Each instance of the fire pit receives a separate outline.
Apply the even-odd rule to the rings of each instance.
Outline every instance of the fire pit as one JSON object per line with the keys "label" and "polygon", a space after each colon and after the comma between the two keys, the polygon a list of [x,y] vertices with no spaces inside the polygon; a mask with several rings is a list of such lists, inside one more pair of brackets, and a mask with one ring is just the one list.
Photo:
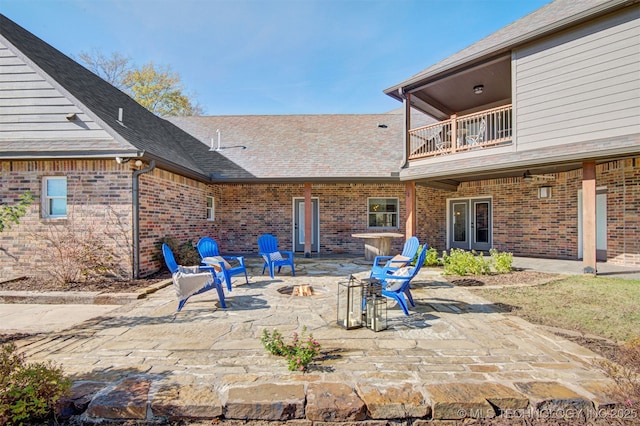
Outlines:
{"label": "fire pit", "polygon": [[308,284],[301,284],[295,285],[282,287],[277,290],[280,294],[287,295],[294,297],[306,297],[317,296],[326,293],[326,290],[322,288],[315,288]]}

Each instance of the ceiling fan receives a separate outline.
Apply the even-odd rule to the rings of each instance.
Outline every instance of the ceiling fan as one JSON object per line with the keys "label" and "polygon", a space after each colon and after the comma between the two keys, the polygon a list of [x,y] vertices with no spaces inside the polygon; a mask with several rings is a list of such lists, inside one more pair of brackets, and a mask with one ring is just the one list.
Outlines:
{"label": "ceiling fan", "polygon": [[539,175],[531,174],[529,170],[527,170],[523,175],[523,181],[526,182],[532,182],[537,180],[548,181],[556,179],[552,176],[544,175]]}

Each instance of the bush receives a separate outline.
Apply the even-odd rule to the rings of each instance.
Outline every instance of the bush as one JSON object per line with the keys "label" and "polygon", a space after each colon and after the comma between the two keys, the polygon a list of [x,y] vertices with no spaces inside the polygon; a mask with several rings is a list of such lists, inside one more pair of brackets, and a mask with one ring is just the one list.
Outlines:
{"label": "bush", "polygon": [[[423,266],[437,266],[441,263],[438,258],[438,250],[433,247],[428,247],[427,252]],[[415,264],[416,259],[418,258],[422,251],[424,246],[421,245],[418,250],[414,259],[413,258],[412,264]]]}
{"label": "bush", "polygon": [[494,269],[498,274],[507,273],[512,271],[513,258],[513,254],[508,252],[499,252],[494,249],[490,249],[490,253]]}
{"label": "bush", "polygon": [[452,249],[449,254],[443,251],[443,259],[444,269],[443,273],[446,275],[476,275],[489,274],[491,270],[490,267],[490,262],[485,259],[482,253],[477,253],[474,251],[469,252],[461,249]]}
{"label": "bush", "polygon": [[289,371],[306,371],[308,366],[319,353],[321,348],[319,343],[315,340],[311,334],[305,338],[306,326],[300,336],[295,330],[292,334],[292,344],[285,344],[282,337],[282,334],[275,329],[271,334],[264,328],[261,342],[267,351],[272,354],[278,356],[283,356],[287,359]]}
{"label": "bush", "polygon": [[71,381],[63,376],[62,370],[51,363],[26,363],[24,354],[18,354],[14,343],[2,345],[0,352],[0,424],[14,425],[19,424],[36,424],[54,417],[56,404],[60,398],[67,395],[71,387]]}

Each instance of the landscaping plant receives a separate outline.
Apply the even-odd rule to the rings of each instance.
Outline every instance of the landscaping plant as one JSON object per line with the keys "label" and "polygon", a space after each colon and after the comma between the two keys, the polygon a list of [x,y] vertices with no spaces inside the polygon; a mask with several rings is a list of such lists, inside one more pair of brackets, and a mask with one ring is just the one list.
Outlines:
{"label": "landscaping plant", "polygon": [[471,252],[460,249],[451,249],[449,254],[443,251],[443,262],[444,268],[443,273],[446,275],[476,275],[489,274],[491,271],[490,266],[490,262],[485,259],[482,253]]}
{"label": "landscaping plant", "polygon": [[306,326],[300,335],[295,330],[292,334],[292,340],[289,345],[284,342],[282,334],[275,329],[270,333],[264,328],[261,342],[265,349],[270,353],[277,356],[283,356],[287,359],[289,371],[306,371],[308,366],[320,352],[321,347],[318,341],[314,339],[312,334],[305,338]]}
{"label": "landscaping plant", "polygon": [[67,395],[71,387],[71,381],[64,377],[62,370],[51,363],[27,363],[24,354],[17,353],[16,345],[12,342],[1,346],[0,351],[0,425],[42,424],[46,420],[54,417],[56,404],[60,398]]}
{"label": "landscaping plant", "polygon": [[490,249],[489,251],[492,261],[493,267],[498,274],[507,273],[512,271],[513,258],[513,254],[509,252],[499,252],[494,249]]}

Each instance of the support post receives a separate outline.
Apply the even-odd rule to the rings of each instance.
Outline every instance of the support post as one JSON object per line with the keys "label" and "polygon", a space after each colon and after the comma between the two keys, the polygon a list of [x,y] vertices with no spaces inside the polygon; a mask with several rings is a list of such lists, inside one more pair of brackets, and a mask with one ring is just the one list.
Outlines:
{"label": "support post", "polygon": [[405,227],[405,238],[407,239],[415,235],[416,231],[416,207],[415,182],[406,182],[405,185],[406,190],[405,191],[406,218]]}
{"label": "support post", "polygon": [[583,216],[583,228],[582,232],[583,236],[583,273],[595,275],[597,273],[596,242],[596,169],[595,161],[583,162],[583,179],[582,183],[583,205],[582,218]]}
{"label": "support post", "polygon": [[404,118],[403,141],[404,142],[405,150],[404,162],[405,166],[408,163],[411,150],[410,143],[410,139],[409,132],[411,128],[411,110],[410,93],[403,93]]}

